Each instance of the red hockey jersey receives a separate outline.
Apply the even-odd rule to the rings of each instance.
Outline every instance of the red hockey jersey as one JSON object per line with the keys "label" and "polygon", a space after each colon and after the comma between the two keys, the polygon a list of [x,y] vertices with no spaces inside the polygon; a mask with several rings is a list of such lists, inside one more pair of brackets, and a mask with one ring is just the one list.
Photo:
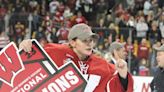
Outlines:
{"label": "red hockey jersey", "polygon": [[[81,62],[75,52],[68,46],[67,45],[55,44],[49,43],[51,44],[48,44],[44,47],[46,51],[48,54],[57,65],[59,67],[63,65],[66,61],[71,59],[77,66],[81,71],[82,72],[83,72],[81,68],[83,67],[84,66],[88,66],[86,74],[84,72],[84,75],[87,75],[88,82],[86,87],[86,91],[84,92],[104,92],[106,91],[106,87],[107,83],[110,79],[114,78],[114,76],[119,76],[117,75],[113,75],[115,71],[114,66],[113,64],[109,64],[103,59],[94,55],[91,55],[87,60],[87,61],[82,62],[84,63],[82,67],[80,66],[82,65],[78,62]],[[114,79],[121,85],[119,80],[118,78]],[[116,85],[116,89],[118,88]],[[89,89],[88,91],[87,89],[88,87]],[[114,92],[116,91],[112,91],[110,92]]]}

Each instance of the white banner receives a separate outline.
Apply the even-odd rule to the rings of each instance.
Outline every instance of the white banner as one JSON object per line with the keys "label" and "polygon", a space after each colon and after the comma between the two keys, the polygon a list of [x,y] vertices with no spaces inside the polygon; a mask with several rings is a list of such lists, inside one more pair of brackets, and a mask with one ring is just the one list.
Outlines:
{"label": "white banner", "polygon": [[153,77],[149,77],[139,76],[133,76],[134,80],[134,92],[151,92],[150,86],[151,80],[152,82]]}

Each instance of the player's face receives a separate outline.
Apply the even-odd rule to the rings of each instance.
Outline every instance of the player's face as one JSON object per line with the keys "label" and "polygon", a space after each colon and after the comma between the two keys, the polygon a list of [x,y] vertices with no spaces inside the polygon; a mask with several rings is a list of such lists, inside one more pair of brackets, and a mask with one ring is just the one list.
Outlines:
{"label": "player's face", "polygon": [[94,47],[97,41],[94,39],[90,37],[90,38],[84,40],[76,39],[73,43],[73,48],[77,55],[79,55],[81,57],[91,55]]}
{"label": "player's face", "polygon": [[159,52],[161,51],[157,52],[157,54],[156,59],[159,67],[163,67],[164,69],[164,52],[163,51]]}
{"label": "player's face", "polygon": [[127,57],[127,53],[124,47],[122,48],[121,48],[117,51],[120,58],[125,60]]}

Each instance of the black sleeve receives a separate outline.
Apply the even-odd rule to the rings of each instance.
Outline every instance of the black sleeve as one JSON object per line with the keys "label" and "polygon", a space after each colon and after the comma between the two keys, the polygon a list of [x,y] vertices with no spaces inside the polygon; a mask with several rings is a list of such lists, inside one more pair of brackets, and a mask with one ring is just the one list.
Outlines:
{"label": "black sleeve", "polygon": [[153,92],[154,90],[154,78],[150,84],[150,87]]}
{"label": "black sleeve", "polygon": [[120,81],[124,89],[127,90],[128,82],[128,76],[126,79],[122,78],[118,73]]}

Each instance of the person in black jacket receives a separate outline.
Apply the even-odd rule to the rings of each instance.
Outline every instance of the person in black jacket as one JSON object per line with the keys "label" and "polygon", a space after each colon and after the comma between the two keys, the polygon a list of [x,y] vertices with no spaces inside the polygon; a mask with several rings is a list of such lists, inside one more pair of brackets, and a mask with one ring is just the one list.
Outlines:
{"label": "person in black jacket", "polygon": [[163,92],[164,90],[164,43],[162,46],[157,48],[158,47],[154,47],[154,48],[157,52],[156,58],[157,62],[158,69],[150,85],[152,92]]}

